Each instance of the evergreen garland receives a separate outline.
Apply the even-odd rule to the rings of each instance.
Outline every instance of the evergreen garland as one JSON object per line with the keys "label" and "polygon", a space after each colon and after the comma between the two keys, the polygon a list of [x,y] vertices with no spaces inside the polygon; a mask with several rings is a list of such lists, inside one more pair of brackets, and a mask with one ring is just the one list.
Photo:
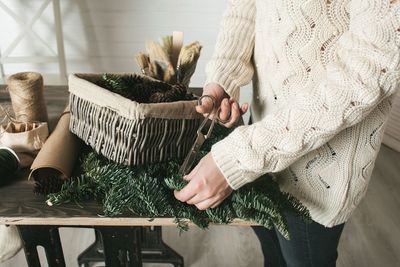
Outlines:
{"label": "evergreen garland", "polygon": [[[188,183],[181,178],[179,172],[180,162],[177,160],[140,166],[129,167],[112,162],[90,150],[81,155],[80,164],[82,174],[67,181],[62,187],[61,192],[49,194],[47,202],[50,206],[70,202],[80,203],[93,198],[102,204],[104,216],[110,216],[133,215],[147,217],[151,219],[157,217],[174,217],[179,228],[183,230],[188,229],[188,220],[192,222],[201,228],[206,228],[210,223],[229,224],[236,218],[255,222],[269,229],[274,226],[286,239],[290,238],[288,226],[284,216],[284,212],[291,212],[307,221],[310,220],[309,212],[300,202],[290,195],[279,190],[279,185],[269,177],[264,177],[235,191],[217,208],[200,211],[195,206],[183,203],[175,199],[173,192],[181,189]],[[210,151],[211,145],[226,136],[229,130],[221,127],[215,127],[214,136],[206,141],[197,160],[199,160]]]}

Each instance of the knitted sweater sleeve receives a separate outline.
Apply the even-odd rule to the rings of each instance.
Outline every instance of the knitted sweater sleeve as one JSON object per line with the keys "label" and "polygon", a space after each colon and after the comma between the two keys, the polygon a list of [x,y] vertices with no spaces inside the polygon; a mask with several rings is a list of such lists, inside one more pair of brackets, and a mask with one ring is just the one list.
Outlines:
{"label": "knitted sweater sleeve", "polygon": [[356,0],[351,2],[350,11],[350,22],[349,29],[338,39],[336,60],[327,65],[326,72],[322,81],[315,89],[296,93],[292,98],[289,105],[267,116],[262,120],[252,125],[239,127],[229,136],[212,147],[212,155],[218,166],[233,189],[237,189],[246,184],[269,172],[277,172],[286,168],[307,153],[323,145],[342,130],[356,124],[362,120],[384,99],[394,94],[400,83],[400,1],[378,0]]}
{"label": "knitted sweater sleeve", "polygon": [[207,79],[206,84],[213,82],[218,84],[232,97],[237,100],[239,99],[239,88],[249,82],[252,78],[254,71],[251,61],[253,52],[255,31],[255,0],[230,0],[222,21],[220,31],[217,40],[214,54],[212,58],[208,63],[206,67]]}

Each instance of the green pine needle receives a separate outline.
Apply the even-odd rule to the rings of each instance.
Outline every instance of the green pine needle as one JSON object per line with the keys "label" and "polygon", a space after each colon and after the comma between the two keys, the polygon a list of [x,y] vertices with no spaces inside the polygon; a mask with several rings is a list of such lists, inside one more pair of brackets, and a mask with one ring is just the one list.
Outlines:
{"label": "green pine needle", "polygon": [[[173,217],[179,229],[183,231],[188,229],[188,220],[192,222],[201,228],[207,228],[210,223],[229,224],[236,218],[255,222],[270,229],[274,226],[285,238],[290,239],[288,226],[284,216],[284,212],[290,212],[309,222],[310,218],[308,210],[296,199],[290,195],[279,190],[279,185],[268,176],[262,177],[256,181],[235,191],[217,208],[200,211],[194,206],[176,200],[174,196],[174,190],[180,190],[188,183],[181,178],[179,172],[180,162],[176,160],[133,167],[124,166],[110,161],[92,151],[87,151],[82,154],[78,168],[82,170],[82,174],[72,178],[64,183],[60,192],[48,195],[47,204],[58,205],[69,202],[82,203],[90,199],[96,199],[102,206],[104,215],[109,217],[125,215],[146,217],[152,219],[159,217]],[[210,150],[212,145],[227,135],[231,131],[218,126],[214,131],[213,137],[206,141],[198,157],[197,162]]]}

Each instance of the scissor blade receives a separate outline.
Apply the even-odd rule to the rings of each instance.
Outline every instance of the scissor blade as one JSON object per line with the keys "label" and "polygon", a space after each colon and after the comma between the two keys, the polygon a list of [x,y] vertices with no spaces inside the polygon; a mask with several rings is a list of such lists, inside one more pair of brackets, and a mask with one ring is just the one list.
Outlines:
{"label": "scissor blade", "polygon": [[196,140],[180,168],[179,172],[183,175],[184,175],[188,174],[191,169],[191,168],[198,153],[205,140],[205,138],[204,134],[200,133],[198,133]]}

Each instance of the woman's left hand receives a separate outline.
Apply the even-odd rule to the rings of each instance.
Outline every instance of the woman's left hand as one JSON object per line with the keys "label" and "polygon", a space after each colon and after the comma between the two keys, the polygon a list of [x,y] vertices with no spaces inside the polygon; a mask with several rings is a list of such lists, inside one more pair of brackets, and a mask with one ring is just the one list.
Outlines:
{"label": "woman's left hand", "polygon": [[182,190],[174,192],[176,198],[182,202],[186,202],[189,204],[195,205],[199,210],[203,210],[216,207],[223,202],[223,200],[229,196],[233,191],[212,157],[211,153],[208,153],[189,174],[183,178],[189,182]]}

